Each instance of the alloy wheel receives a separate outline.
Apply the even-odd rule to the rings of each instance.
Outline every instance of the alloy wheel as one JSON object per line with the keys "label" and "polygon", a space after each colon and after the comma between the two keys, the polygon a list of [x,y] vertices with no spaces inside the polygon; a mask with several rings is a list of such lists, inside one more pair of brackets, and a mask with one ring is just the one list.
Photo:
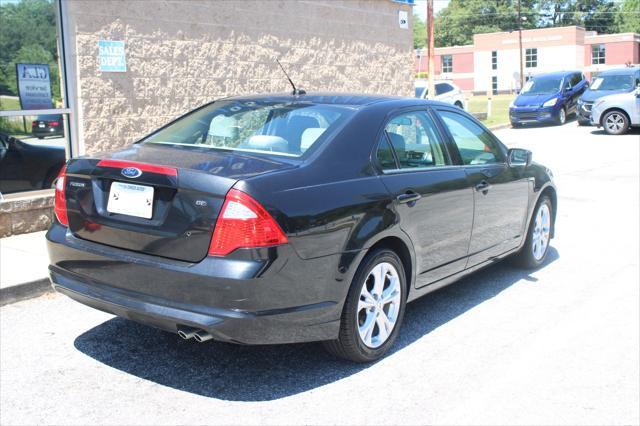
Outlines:
{"label": "alloy wheel", "polygon": [[540,261],[544,256],[548,247],[550,236],[550,222],[551,224],[550,211],[548,205],[543,203],[538,210],[535,220],[532,238],[532,254],[537,261]]}
{"label": "alloy wheel", "polygon": [[615,112],[608,115],[605,121],[605,125],[607,129],[612,133],[619,133],[624,129],[625,125],[625,118],[620,114]]}
{"label": "alloy wheel", "polygon": [[566,121],[566,113],[563,107],[559,112],[559,120],[560,124],[564,124]]}
{"label": "alloy wheel", "polygon": [[391,263],[383,262],[373,267],[362,285],[356,315],[358,330],[361,341],[369,348],[378,348],[387,341],[397,323],[401,305],[401,284],[397,270]]}

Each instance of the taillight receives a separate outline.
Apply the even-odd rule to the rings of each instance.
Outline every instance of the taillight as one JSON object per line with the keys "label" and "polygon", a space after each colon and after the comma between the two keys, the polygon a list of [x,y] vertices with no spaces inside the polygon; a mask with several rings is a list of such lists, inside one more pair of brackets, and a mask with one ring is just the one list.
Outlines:
{"label": "taillight", "polygon": [[209,255],[218,256],[224,256],[239,248],[247,248],[271,246],[289,243],[288,239],[270,214],[256,201],[248,195],[238,190],[231,189],[227,195],[216,224],[209,250]]}
{"label": "taillight", "polygon": [[38,123],[37,121],[32,121],[32,127],[37,127]]}
{"label": "taillight", "polygon": [[56,180],[55,187],[54,212],[57,219],[63,226],[68,226],[68,217],[66,207],[65,189],[66,173],[66,165],[62,167]]}
{"label": "taillight", "polygon": [[52,121],[48,123],[51,126],[58,126],[59,124],[59,122],[57,121]]}

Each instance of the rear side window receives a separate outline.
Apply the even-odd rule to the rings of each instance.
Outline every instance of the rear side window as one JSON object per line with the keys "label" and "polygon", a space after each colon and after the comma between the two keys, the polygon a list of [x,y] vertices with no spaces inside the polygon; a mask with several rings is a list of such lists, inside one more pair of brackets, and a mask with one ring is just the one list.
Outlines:
{"label": "rear side window", "polygon": [[435,87],[436,95],[440,95],[449,92],[453,90],[452,86],[446,83],[439,83],[435,85]]}
{"label": "rear side window", "polygon": [[453,140],[457,147],[464,165],[492,164],[502,162],[503,158],[502,153],[490,133],[474,122],[470,119],[460,114],[447,111],[440,111],[438,112],[453,138]]}
{"label": "rear side window", "polygon": [[385,170],[385,164],[389,165],[387,149],[391,146],[401,169],[433,167],[446,165],[446,159],[436,133],[433,121],[424,111],[413,111],[398,115],[389,121],[382,136],[386,141],[381,141],[378,148],[378,159]]}
{"label": "rear side window", "polygon": [[301,156],[325,135],[352,116],[354,110],[345,106],[306,103],[243,101],[222,101],[210,105],[185,116],[144,140],[144,143],[178,144],[233,151],[243,151],[295,157]]}

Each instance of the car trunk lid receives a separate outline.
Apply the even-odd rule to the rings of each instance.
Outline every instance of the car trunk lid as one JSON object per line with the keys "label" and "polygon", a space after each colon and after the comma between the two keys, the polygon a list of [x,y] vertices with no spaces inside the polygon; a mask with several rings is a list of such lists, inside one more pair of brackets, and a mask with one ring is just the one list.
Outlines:
{"label": "car trunk lid", "polygon": [[69,163],[65,189],[70,231],[79,238],[110,246],[147,254],[197,263],[207,255],[216,220],[227,193],[239,179],[284,169],[295,165],[270,159],[205,148],[198,148],[142,144],[97,158],[76,159]]}

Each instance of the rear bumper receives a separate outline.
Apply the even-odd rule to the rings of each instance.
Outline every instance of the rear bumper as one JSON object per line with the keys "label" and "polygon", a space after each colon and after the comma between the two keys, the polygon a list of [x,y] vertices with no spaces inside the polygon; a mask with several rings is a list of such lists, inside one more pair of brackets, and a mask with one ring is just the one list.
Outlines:
{"label": "rear bumper", "polygon": [[112,314],[174,333],[182,326],[202,329],[210,333],[215,340],[245,344],[273,344],[328,340],[337,338],[342,306],[350,280],[335,280],[330,271],[338,268],[339,256],[328,256],[320,259],[302,260],[287,246],[265,250],[263,258],[245,259],[208,258],[196,264],[161,259],[93,243],[76,238],[60,225],[54,224],[46,235],[51,264],[49,268],[53,289],[81,303]]}

